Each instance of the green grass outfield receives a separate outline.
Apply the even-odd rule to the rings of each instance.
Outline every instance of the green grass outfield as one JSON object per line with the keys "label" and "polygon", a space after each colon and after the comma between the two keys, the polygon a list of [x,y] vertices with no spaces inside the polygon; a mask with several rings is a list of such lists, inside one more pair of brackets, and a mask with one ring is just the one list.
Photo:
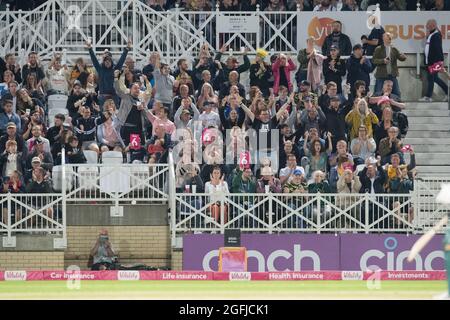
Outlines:
{"label": "green grass outfield", "polygon": [[436,296],[446,291],[446,281],[381,281],[378,288],[369,289],[366,281],[254,281],[246,282],[214,281],[80,281],[80,289],[68,289],[68,283],[64,281],[1,281],[0,286],[0,299],[280,299],[284,300],[291,299],[432,299]]}

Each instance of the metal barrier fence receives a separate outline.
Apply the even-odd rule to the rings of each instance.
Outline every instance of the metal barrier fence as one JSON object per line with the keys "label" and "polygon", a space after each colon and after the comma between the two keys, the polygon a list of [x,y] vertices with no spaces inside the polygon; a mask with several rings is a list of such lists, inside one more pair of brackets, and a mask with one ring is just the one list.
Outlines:
{"label": "metal barrier fence", "polygon": [[7,242],[12,240],[12,235],[16,233],[39,233],[60,235],[65,240],[65,222],[63,200],[61,194],[13,194],[9,193],[0,195],[0,209],[1,213],[0,226],[0,234],[5,235],[3,246],[15,246],[15,239],[12,244]]}
{"label": "metal barrier fence", "polygon": [[151,165],[145,164],[127,164],[119,163],[117,164],[98,164],[66,165],[66,191],[65,196],[68,203],[81,203],[88,202],[121,204],[125,203],[140,204],[159,202],[166,202],[168,199],[168,165],[160,164]]}
{"label": "metal barrier fence", "polygon": [[176,194],[176,222],[175,227],[179,232],[194,231],[215,231],[222,232],[227,228],[238,228],[244,231],[252,231],[273,233],[278,232],[410,232],[420,232],[421,228],[414,216],[412,194],[382,194],[376,195],[362,194],[219,194],[214,195],[202,194]]}

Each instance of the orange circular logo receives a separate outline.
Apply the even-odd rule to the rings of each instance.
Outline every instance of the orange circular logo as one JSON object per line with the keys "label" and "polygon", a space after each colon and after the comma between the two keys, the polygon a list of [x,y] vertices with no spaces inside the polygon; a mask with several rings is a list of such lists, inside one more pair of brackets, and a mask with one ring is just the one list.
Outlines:
{"label": "orange circular logo", "polygon": [[323,18],[314,17],[310,22],[308,26],[308,36],[311,36],[315,38],[315,44],[321,47],[327,35],[331,33],[332,26],[331,25],[335,20],[327,17]]}

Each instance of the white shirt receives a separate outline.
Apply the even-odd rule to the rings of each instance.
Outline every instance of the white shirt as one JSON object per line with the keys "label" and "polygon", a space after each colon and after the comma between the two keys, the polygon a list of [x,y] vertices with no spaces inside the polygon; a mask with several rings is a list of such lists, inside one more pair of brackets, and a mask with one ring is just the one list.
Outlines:
{"label": "white shirt", "polygon": [[217,194],[211,196],[210,199],[211,202],[219,202],[223,199],[223,195],[229,193],[228,185],[226,181],[223,181],[222,184],[216,185],[214,185],[210,182],[206,182],[205,187],[205,193],[212,194]]}
{"label": "white shirt", "polygon": [[213,111],[212,111],[209,113],[203,112],[199,117],[199,119],[202,123],[202,127],[205,128],[212,126],[220,127],[221,123],[220,117],[219,114]]}
{"label": "white shirt", "polygon": [[288,167],[282,168],[280,171],[280,177],[282,177],[289,176],[293,174],[295,170],[299,170],[301,171],[303,175],[305,175],[305,171],[303,167],[299,166],[296,166],[296,168],[292,169]]}

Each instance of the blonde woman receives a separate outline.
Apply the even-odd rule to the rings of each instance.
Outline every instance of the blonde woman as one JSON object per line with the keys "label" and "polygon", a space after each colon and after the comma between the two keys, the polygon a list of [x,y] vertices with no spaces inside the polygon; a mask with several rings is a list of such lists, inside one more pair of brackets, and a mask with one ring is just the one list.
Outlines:
{"label": "blonde woman", "polygon": [[365,99],[356,99],[354,103],[353,109],[349,112],[345,118],[346,123],[351,126],[350,137],[350,141],[354,139],[358,136],[359,127],[362,125],[366,126],[367,130],[368,137],[373,137],[373,125],[378,124],[379,120],[378,118],[369,107]]}
{"label": "blonde woman", "polygon": [[201,88],[200,93],[197,100],[197,104],[201,110],[203,106],[205,102],[206,102],[213,105],[217,108],[218,104],[218,97],[214,92],[214,90],[210,83],[204,83],[202,87]]}

